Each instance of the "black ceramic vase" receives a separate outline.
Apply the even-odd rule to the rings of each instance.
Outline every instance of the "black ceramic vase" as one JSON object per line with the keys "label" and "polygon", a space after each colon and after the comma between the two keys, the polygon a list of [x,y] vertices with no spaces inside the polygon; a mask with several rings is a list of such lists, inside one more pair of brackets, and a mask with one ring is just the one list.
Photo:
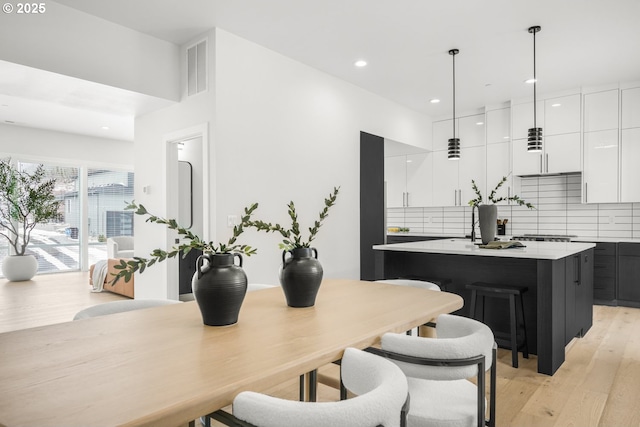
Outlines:
{"label": "black ceramic vase", "polygon": [[[192,279],[192,290],[196,301],[200,309],[204,324],[211,326],[223,326],[237,323],[239,312],[247,290],[247,278],[242,266],[242,256],[238,254],[206,254],[198,257],[196,264],[196,270]],[[237,256],[240,264],[235,266],[234,261]]]}
{"label": "black ceramic vase", "polygon": [[[323,270],[321,265],[317,258],[317,250],[314,248],[295,248],[295,249],[283,251],[282,257],[283,261],[282,267],[280,273],[280,282],[284,292],[287,301],[287,305],[291,307],[310,307],[314,305],[316,298],[323,276]],[[286,254],[290,254],[289,258]]]}
{"label": "black ceramic vase", "polygon": [[485,245],[494,240],[496,235],[497,227],[497,205],[479,205],[478,208],[479,220],[479,224],[481,236],[482,243]]}

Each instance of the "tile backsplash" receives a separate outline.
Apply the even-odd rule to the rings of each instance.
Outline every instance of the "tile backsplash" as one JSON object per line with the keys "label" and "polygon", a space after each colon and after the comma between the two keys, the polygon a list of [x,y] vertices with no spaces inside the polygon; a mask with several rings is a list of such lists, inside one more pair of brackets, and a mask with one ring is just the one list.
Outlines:
{"label": "tile backsplash", "polygon": [[[530,210],[525,207],[498,204],[498,219],[507,218],[506,235],[512,235],[528,233],[539,234],[560,234],[575,235],[582,238],[640,238],[640,203],[581,204],[581,174],[516,178],[519,182],[518,196],[534,205],[536,209]],[[459,235],[470,233],[471,207],[424,207],[388,208],[387,213],[387,226],[407,227],[412,232]],[[480,232],[476,225],[476,233]]]}

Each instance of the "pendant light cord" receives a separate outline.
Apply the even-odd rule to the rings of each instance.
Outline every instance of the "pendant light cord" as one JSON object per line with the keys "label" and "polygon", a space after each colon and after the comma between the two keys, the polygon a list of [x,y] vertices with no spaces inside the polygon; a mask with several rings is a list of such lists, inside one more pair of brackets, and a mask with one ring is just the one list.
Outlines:
{"label": "pendant light cord", "polygon": [[534,94],[534,127],[537,131],[537,100],[536,96],[537,90],[536,91],[537,86],[536,65],[536,32],[539,30],[534,29],[533,34],[533,62]]}
{"label": "pendant light cord", "polygon": [[455,67],[455,56],[459,53],[459,49],[451,49],[450,51],[449,49],[449,54],[453,56],[453,139],[457,138],[456,137],[455,126],[455,122],[456,100],[456,88]]}
{"label": "pendant light cord", "polygon": [[453,136],[454,140],[456,138],[455,125],[455,118],[456,104],[455,87],[456,89],[455,81],[456,83],[455,74],[455,53],[453,53],[453,105],[453,121],[452,119],[453,125]]}

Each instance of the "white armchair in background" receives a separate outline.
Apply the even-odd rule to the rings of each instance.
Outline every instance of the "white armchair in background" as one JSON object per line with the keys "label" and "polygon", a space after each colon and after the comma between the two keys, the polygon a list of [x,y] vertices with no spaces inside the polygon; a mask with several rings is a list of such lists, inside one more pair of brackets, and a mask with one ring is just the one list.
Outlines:
{"label": "white armchair in background", "polygon": [[134,236],[115,236],[113,237],[107,238],[107,253],[109,259],[122,258],[132,258],[134,255]]}

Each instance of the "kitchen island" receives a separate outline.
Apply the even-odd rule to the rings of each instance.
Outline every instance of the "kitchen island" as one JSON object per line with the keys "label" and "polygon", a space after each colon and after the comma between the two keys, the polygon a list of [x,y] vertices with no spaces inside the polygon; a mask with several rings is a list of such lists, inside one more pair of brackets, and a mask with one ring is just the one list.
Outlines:
{"label": "kitchen island", "polygon": [[[593,243],[553,242],[522,242],[526,247],[505,249],[483,249],[469,240],[459,239],[434,240],[372,246],[374,250],[384,251],[384,278],[402,277],[429,280],[450,280],[445,291],[460,294],[465,301],[465,306],[455,314],[468,315],[471,292],[465,289],[466,285],[475,282],[486,282],[507,285],[527,286],[529,291],[524,294],[524,306],[529,352],[538,356],[538,372],[551,375],[563,364],[565,355],[565,346],[575,337],[584,335],[592,325],[593,297]],[[496,331],[508,331],[508,307],[498,301],[486,300],[485,321]]]}

